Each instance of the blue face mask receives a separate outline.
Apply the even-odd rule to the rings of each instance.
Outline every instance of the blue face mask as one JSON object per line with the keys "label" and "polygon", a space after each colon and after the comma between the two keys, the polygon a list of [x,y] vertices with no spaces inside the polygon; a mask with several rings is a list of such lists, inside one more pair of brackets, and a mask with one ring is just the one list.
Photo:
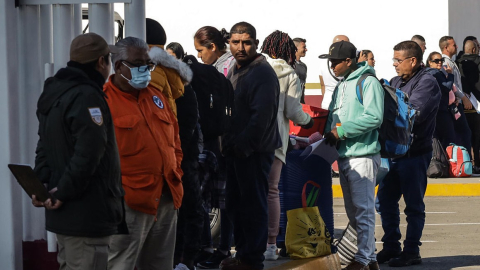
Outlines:
{"label": "blue face mask", "polygon": [[[151,72],[148,65],[137,67],[130,67],[123,62],[122,62],[125,66],[129,68],[132,76],[132,79],[131,79],[126,78],[122,73],[121,76],[128,81],[130,85],[136,89],[142,89],[146,88],[149,84],[151,80]],[[139,71],[141,70],[146,70],[143,72]]]}

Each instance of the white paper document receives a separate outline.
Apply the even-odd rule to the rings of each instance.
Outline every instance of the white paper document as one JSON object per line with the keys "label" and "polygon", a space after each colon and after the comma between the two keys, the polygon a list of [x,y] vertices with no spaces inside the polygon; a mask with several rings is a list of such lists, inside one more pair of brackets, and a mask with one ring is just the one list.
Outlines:
{"label": "white paper document", "polygon": [[306,148],[300,156],[306,156],[308,159],[308,156],[312,155],[316,155],[326,160],[329,164],[333,164],[339,157],[339,155],[335,147],[329,145],[325,143],[325,139],[323,139],[310,145]]}

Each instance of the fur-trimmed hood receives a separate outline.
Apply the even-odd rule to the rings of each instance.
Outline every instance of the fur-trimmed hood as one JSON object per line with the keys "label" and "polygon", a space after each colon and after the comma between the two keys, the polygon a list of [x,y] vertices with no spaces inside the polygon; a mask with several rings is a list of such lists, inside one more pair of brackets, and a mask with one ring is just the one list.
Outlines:
{"label": "fur-trimmed hood", "polygon": [[188,65],[180,61],[159,47],[154,46],[149,50],[149,55],[153,63],[157,65],[162,65],[162,66],[176,70],[184,82],[190,83],[194,74]]}

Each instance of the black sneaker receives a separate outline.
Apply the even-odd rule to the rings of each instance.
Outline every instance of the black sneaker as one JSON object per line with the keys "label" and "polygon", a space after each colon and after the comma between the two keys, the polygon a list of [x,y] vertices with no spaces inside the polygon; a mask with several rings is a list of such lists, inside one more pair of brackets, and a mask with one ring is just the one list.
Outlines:
{"label": "black sneaker", "polygon": [[225,259],[231,257],[231,255],[230,251],[228,251],[227,255],[225,255],[216,249],[213,254],[206,260],[197,264],[197,267],[201,269],[215,269],[219,268],[220,263]]}
{"label": "black sneaker", "polygon": [[212,252],[208,252],[204,250],[200,250],[195,257],[194,261],[194,265],[195,265],[200,262],[202,262],[206,260],[211,257],[213,253]]}
{"label": "black sneaker", "polygon": [[391,259],[388,264],[391,267],[401,267],[413,265],[417,265],[422,263],[422,260],[419,254],[420,253],[413,253],[401,252],[401,255],[397,258]]}
{"label": "black sneaker", "polygon": [[395,252],[383,249],[377,254],[377,262],[380,264],[386,263],[387,262],[394,258],[396,258],[400,256],[401,252]]}

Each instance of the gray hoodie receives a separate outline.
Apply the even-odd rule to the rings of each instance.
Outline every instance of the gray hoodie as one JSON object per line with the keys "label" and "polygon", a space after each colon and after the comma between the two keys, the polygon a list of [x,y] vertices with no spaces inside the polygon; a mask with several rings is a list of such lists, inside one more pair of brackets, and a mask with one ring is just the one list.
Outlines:
{"label": "gray hoodie", "polygon": [[[219,58],[217,60],[213,65],[218,71],[226,76],[231,68],[235,63],[235,60],[229,49],[228,48],[225,54],[224,54]],[[227,62],[230,61],[229,63]]]}

